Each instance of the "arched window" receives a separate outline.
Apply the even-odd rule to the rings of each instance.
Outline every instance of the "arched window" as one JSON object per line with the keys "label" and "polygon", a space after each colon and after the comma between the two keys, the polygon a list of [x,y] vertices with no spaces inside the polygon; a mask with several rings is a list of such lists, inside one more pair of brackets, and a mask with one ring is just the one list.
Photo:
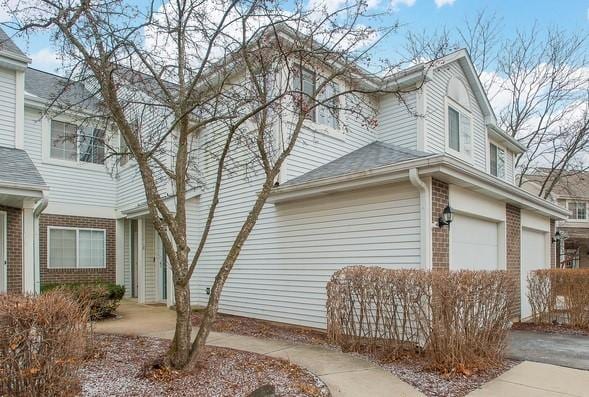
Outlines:
{"label": "arched window", "polygon": [[448,84],[446,96],[446,129],[447,133],[446,146],[449,152],[459,156],[468,160],[472,159],[472,120],[469,94],[463,83],[457,77],[452,77]]}

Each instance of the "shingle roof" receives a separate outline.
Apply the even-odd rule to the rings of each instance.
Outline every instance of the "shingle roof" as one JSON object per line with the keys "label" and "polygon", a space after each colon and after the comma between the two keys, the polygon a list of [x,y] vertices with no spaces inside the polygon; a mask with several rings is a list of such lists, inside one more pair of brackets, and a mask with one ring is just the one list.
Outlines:
{"label": "shingle roof", "polygon": [[378,141],[374,142],[352,152],[302,175],[286,182],[280,186],[292,186],[317,180],[327,178],[331,178],[340,176],[369,170],[406,161],[424,157],[431,156],[431,153],[416,150],[408,149]]}
{"label": "shingle roof", "polygon": [[27,68],[25,75],[25,91],[29,94],[36,96],[44,100],[51,101],[59,98],[59,104],[67,107],[72,106],[76,106],[94,111],[99,110],[99,102],[91,92],[87,90],[83,83],[79,82],[69,81],[65,78],[57,75],[31,68]]}
{"label": "shingle roof", "polygon": [[0,147],[0,184],[15,184],[32,185],[41,188],[47,188],[47,186],[41,175],[28,155],[24,150],[5,147]]}
{"label": "shingle roof", "polygon": [[18,56],[27,58],[26,56],[20,49],[4,31],[0,27],[0,52],[6,52],[11,53]]}
{"label": "shingle roof", "polygon": [[[589,198],[589,172],[583,171],[585,172],[564,172],[552,190],[551,194],[554,196],[582,198]],[[522,187],[527,190],[535,194],[538,194],[540,187],[545,181],[548,171],[542,169],[538,169],[532,174],[528,174],[523,177],[525,181]]]}

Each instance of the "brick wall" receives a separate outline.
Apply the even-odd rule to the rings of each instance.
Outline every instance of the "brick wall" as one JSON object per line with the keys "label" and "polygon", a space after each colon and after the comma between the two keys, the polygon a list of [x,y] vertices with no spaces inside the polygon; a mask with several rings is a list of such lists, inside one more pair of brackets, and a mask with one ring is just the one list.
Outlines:
{"label": "brick wall", "polygon": [[7,212],[7,291],[10,292],[18,293],[22,292],[22,209],[9,207],[0,206],[0,211]]}
{"label": "brick wall", "polygon": [[[440,228],[436,227],[432,228],[432,266],[433,270],[449,270],[449,228],[445,226],[446,227]],[[432,181],[432,222],[437,225],[438,220],[444,209],[449,203],[449,188],[447,183],[434,179]]]}
{"label": "brick wall", "polygon": [[[40,267],[40,272],[41,284],[77,282],[83,282],[102,281],[115,282],[116,278],[116,221],[113,219],[42,214],[39,221]],[[58,226],[102,229],[106,229],[106,268],[98,269],[51,269],[47,268],[47,230],[48,226]]]}
{"label": "brick wall", "polygon": [[520,318],[520,308],[521,286],[520,282],[521,272],[521,212],[520,208],[514,206],[506,203],[506,266],[507,272],[511,275],[514,285],[514,290],[512,293],[513,304],[512,313],[513,317]]}

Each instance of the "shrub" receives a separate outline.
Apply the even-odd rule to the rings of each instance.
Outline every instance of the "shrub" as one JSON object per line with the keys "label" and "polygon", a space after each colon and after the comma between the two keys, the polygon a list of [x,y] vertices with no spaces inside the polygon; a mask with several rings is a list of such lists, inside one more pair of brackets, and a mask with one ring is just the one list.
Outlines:
{"label": "shrub", "polygon": [[432,272],[417,270],[395,270],[372,267],[355,266],[342,269],[333,275],[327,287],[327,329],[329,339],[346,350],[381,352],[393,357],[403,354],[424,354],[429,358],[432,368],[445,372],[459,371],[466,372],[470,369],[493,366],[502,359],[509,322],[513,282],[506,272],[475,272],[471,271],[449,272]]}
{"label": "shrub", "polygon": [[79,384],[76,374],[76,364],[84,356],[87,329],[86,314],[80,306],[69,297],[59,292],[55,291],[38,296],[0,295],[0,395],[21,396],[69,396],[79,393]]}
{"label": "shrub", "polygon": [[531,272],[528,276],[528,298],[532,311],[532,321],[541,324],[550,324],[554,322],[564,323],[574,327],[589,328],[589,282],[589,269],[543,269]]}
{"label": "shrub", "polygon": [[98,320],[114,316],[119,304],[125,293],[125,287],[112,283],[105,283],[99,282],[97,283],[80,283],[54,284],[44,285],[41,290],[44,291],[60,290],[72,296],[75,301],[89,307],[88,312],[91,320]]}

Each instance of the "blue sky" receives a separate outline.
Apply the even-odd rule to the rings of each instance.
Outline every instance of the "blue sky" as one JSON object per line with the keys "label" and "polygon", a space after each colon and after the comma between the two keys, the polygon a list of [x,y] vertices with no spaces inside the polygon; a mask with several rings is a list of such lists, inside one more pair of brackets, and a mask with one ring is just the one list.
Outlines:
{"label": "blue sky", "polygon": [[[589,31],[589,0],[563,0],[559,1],[547,0],[436,0],[387,0],[380,0],[381,5],[393,4],[395,12],[383,22],[398,20],[404,25],[404,29],[420,31],[430,31],[440,29],[445,26],[451,29],[464,25],[465,19],[472,19],[477,12],[484,9],[488,12],[495,13],[503,20],[503,35],[508,38],[519,28],[527,29],[536,22],[541,26],[558,26],[568,30]],[[60,65],[51,48],[47,35],[39,35],[31,38],[28,42],[22,38],[15,38],[16,43],[34,60],[31,66],[53,72]],[[398,47],[402,42],[402,35],[394,35],[385,43],[386,47]],[[3,13],[0,9],[0,20]]]}

